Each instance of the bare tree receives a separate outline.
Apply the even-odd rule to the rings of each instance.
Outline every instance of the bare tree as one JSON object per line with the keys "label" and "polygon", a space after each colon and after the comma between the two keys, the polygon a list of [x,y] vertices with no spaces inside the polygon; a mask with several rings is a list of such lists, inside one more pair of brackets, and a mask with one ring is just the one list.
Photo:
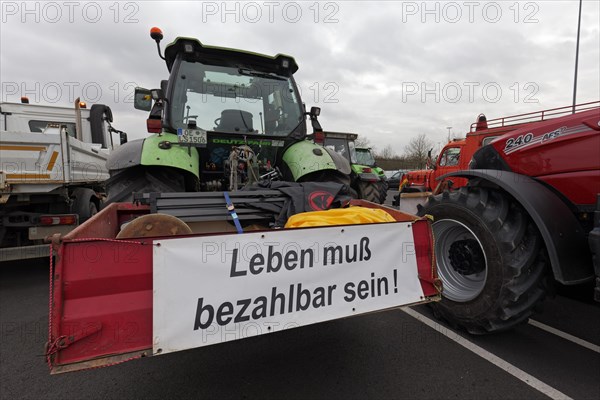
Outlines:
{"label": "bare tree", "polygon": [[373,146],[371,144],[369,139],[365,136],[358,136],[358,137],[355,141],[355,146],[359,148],[372,148]]}
{"label": "bare tree", "polygon": [[425,167],[427,161],[428,153],[434,146],[433,142],[427,138],[426,134],[421,134],[412,138],[409,143],[405,148],[405,157],[418,166],[419,170]]}
{"label": "bare tree", "polygon": [[385,146],[381,152],[378,152],[378,156],[383,159],[388,159],[388,160],[397,158],[397,156],[392,147],[390,144],[389,144]]}

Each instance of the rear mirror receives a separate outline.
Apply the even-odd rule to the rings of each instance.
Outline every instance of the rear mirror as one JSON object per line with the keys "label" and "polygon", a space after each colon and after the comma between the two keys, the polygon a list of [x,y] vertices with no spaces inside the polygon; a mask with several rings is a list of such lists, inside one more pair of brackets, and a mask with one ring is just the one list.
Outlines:
{"label": "rear mirror", "polygon": [[165,99],[164,98],[164,93],[162,89],[153,89],[149,92],[151,92],[151,95],[152,99],[156,101]]}
{"label": "rear mirror", "polygon": [[124,132],[120,132],[119,136],[120,138],[120,144],[122,145],[128,142],[127,134]]}
{"label": "rear mirror", "polygon": [[146,111],[150,111],[152,107],[152,94],[150,90],[144,88],[136,87],[134,97],[134,108],[140,110]]}
{"label": "rear mirror", "polygon": [[320,110],[322,110],[318,107],[311,107],[310,111],[308,114],[310,118],[312,125],[313,129],[313,133],[318,132],[322,132],[322,128],[318,120],[318,116],[320,115]]}

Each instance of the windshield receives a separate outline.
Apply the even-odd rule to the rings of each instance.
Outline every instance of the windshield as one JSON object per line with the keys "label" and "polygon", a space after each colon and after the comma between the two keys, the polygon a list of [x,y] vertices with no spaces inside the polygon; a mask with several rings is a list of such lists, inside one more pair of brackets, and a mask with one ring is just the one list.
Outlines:
{"label": "windshield", "polygon": [[440,158],[439,162],[439,166],[455,166],[459,164],[459,160],[461,148],[453,147],[451,148],[446,149]]}
{"label": "windshield", "polygon": [[304,118],[301,105],[291,78],[263,72],[254,71],[249,69],[209,65],[198,62],[181,61],[180,67],[174,83],[175,84],[170,106],[170,119],[173,128],[187,128],[195,122],[198,128],[208,131],[248,134],[262,134],[278,136],[289,136]]}
{"label": "windshield", "polygon": [[361,165],[372,166],[376,165],[375,164],[375,160],[370,151],[371,150],[363,149],[357,149],[356,151],[357,163]]}

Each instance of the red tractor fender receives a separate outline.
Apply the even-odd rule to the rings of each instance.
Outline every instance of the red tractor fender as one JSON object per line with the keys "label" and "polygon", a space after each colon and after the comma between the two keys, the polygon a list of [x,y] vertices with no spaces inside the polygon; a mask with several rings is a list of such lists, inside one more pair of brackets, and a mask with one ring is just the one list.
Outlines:
{"label": "red tractor fender", "polygon": [[494,184],[514,198],[530,215],[540,232],[546,247],[555,279],[562,284],[573,285],[594,279],[594,272],[592,266],[592,259],[585,231],[576,218],[569,205],[554,192],[538,181],[526,176],[507,171],[480,169],[482,170],[466,170],[454,172],[441,176],[439,180],[449,177],[463,177],[469,179],[469,185],[474,186],[473,180],[482,180]]}

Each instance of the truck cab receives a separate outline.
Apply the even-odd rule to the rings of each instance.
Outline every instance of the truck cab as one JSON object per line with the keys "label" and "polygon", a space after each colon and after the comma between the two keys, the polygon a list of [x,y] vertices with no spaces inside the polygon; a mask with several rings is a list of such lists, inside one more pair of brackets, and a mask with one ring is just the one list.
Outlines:
{"label": "truck cab", "polygon": [[105,162],[113,148],[126,141],[126,134],[111,128],[112,113],[109,107],[95,103],[89,110],[78,98],[74,108],[29,104],[25,97],[22,103],[0,103],[0,262],[21,259],[47,256],[47,246],[42,243],[46,237],[57,233],[65,234],[97,212],[101,205],[104,191],[103,182],[109,177]]}
{"label": "truck cab", "polygon": [[[77,137],[77,116],[72,107],[61,107],[23,103],[17,103],[1,102],[0,107],[0,132],[19,132],[42,133],[51,125],[65,126],[67,131],[71,137]],[[98,104],[91,107],[95,110],[86,108],[85,103],[80,103],[79,111],[82,122],[80,126],[81,130],[79,139],[83,142],[92,144],[102,151],[107,153],[114,147],[118,146],[121,138],[114,137],[106,123],[92,124],[92,120],[103,117],[94,115],[93,119],[91,114],[97,114],[101,108],[102,114],[109,113],[112,121],[112,112],[106,106]]]}
{"label": "truck cab", "polygon": [[408,171],[401,177],[399,190],[405,193],[422,192],[429,192],[437,185],[436,181],[437,177],[456,170],[465,169],[469,161],[464,161],[466,157],[462,156],[466,142],[465,138],[460,140],[455,140],[447,144],[442,150],[432,168],[427,168],[423,170]]}
{"label": "truck cab", "polygon": [[519,125],[493,127],[489,127],[486,117],[481,113],[476,122],[471,125],[471,128],[464,139],[455,139],[451,141],[444,146],[432,167],[421,170],[410,171],[403,175],[400,181],[399,191],[404,193],[427,192],[432,192],[437,193],[448,187],[455,188],[463,186],[467,183],[467,179],[454,177],[445,179],[440,181],[439,178],[449,173],[469,169],[469,164],[474,153],[482,147],[490,143],[498,137],[517,128]]}

